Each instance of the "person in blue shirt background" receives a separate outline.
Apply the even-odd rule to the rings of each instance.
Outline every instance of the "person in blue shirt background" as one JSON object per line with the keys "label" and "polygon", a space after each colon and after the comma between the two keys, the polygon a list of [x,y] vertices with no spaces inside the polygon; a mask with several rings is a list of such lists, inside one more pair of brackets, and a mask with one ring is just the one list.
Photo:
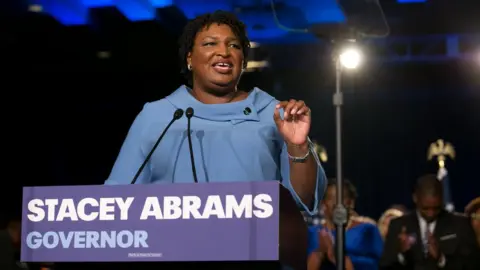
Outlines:
{"label": "person in blue shirt background", "polygon": [[[344,180],[344,204],[349,212],[349,219],[346,228],[345,253],[345,269],[350,270],[373,270],[378,269],[378,263],[382,254],[383,248],[383,241],[380,232],[375,223],[372,219],[357,215],[354,210],[357,193],[355,186],[349,180]],[[336,269],[335,244],[335,225],[333,221],[333,215],[336,202],[336,179],[331,179],[328,184],[326,193],[322,201],[322,208],[324,212],[324,220],[318,225],[309,226],[308,261],[308,270],[320,270]]]}
{"label": "person in blue shirt background", "polygon": [[[230,12],[218,11],[200,16],[189,22],[180,39],[179,55],[189,86],[184,85],[165,98],[146,104],[134,121],[122,146],[106,184],[129,184],[162,131],[170,121],[175,110],[191,107],[195,110],[191,123],[191,134],[196,168],[199,182],[269,181],[278,180],[290,190],[298,204],[309,213],[314,212],[325,190],[326,178],[320,162],[312,149],[312,144],[308,136],[311,124],[311,112],[305,102],[296,100],[278,101],[272,96],[257,88],[247,92],[236,88],[246,65],[246,60],[250,45],[244,25]],[[193,182],[187,135],[187,118],[183,117],[173,123],[136,182],[140,184]]]}

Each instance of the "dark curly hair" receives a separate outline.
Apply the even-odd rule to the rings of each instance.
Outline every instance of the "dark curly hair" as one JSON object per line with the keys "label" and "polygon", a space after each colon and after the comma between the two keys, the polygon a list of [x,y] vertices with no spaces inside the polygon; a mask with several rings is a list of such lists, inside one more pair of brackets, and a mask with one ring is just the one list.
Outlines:
{"label": "dark curly hair", "polygon": [[[181,70],[182,74],[184,74],[189,84],[192,85],[192,75],[187,66],[187,59],[188,53],[192,51],[197,34],[206,27],[208,27],[213,24],[224,25],[228,25],[237,38],[238,38],[243,51],[244,59],[247,59],[250,46],[250,41],[247,36],[245,24],[238,19],[234,13],[219,10],[212,13],[209,13],[199,16],[187,23],[179,40],[179,54]],[[244,61],[244,69],[246,66],[248,62]]]}
{"label": "dark curly hair", "polygon": [[[356,187],[353,185],[354,184],[347,179],[344,179],[343,182],[343,188],[347,198],[349,199],[356,200],[358,197],[358,193]],[[328,181],[327,188],[330,187],[336,187],[337,183],[337,180],[334,178],[329,178]]]}
{"label": "dark curly hair", "polygon": [[416,183],[414,187],[414,193],[418,195],[419,196],[424,196],[426,195],[438,197],[437,196],[443,197],[443,187],[441,183],[437,178],[437,175],[433,174],[427,174],[418,178]]}

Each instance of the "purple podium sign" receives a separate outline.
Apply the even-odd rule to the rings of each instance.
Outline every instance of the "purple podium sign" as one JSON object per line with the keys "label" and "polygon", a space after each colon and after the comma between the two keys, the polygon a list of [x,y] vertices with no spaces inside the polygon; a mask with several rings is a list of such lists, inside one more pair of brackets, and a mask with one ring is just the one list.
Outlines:
{"label": "purple podium sign", "polygon": [[23,194],[22,235],[21,260],[27,262],[71,262],[200,261],[271,261],[279,259],[279,197],[281,186],[277,181],[267,182],[191,184],[151,185],[24,187]]}

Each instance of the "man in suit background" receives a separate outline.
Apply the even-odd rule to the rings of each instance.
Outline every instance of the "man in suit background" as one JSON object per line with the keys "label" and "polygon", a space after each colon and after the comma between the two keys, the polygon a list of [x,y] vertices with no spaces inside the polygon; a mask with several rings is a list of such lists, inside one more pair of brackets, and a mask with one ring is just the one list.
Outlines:
{"label": "man in suit background", "polygon": [[480,269],[479,257],[480,251],[476,243],[474,232],[467,218],[463,216],[446,212],[443,206],[443,192],[441,183],[437,179],[433,174],[419,178],[414,189],[413,199],[417,210],[391,221],[385,242],[383,255],[380,261],[380,269],[423,269],[427,270],[434,269],[476,270]]}

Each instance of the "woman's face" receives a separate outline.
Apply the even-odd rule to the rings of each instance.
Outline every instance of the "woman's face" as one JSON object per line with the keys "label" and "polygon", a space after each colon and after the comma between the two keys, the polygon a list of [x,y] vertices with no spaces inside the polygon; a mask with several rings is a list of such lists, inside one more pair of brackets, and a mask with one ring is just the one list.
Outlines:
{"label": "woman's face", "polygon": [[215,95],[221,96],[227,94],[236,87],[242,73],[244,57],[241,44],[229,26],[222,24],[212,24],[198,33],[195,39],[192,51],[188,54],[187,61],[192,68],[194,85],[200,85],[204,89],[213,90]]}
{"label": "woman's face", "polygon": [[[336,187],[332,185],[327,188],[322,204],[325,216],[327,218],[331,219],[333,216],[333,211],[335,207],[336,203]],[[353,203],[351,199],[349,199],[346,195],[348,194],[344,194],[343,199],[345,207],[349,208],[353,208]]]}

